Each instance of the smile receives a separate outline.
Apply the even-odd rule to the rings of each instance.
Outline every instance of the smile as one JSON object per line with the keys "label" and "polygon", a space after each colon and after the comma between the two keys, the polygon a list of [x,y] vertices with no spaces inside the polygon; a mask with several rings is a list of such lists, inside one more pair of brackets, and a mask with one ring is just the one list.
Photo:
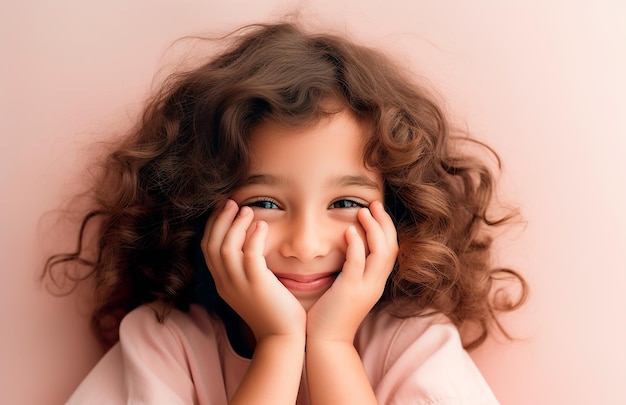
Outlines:
{"label": "smile", "polygon": [[287,274],[276,274],[276,276],[283,285],[290,290],[301,291],[312,291],[329,287],[334,281],[339,273],[337,272],[332,272],[328,273],[324,273],[311,275]]}

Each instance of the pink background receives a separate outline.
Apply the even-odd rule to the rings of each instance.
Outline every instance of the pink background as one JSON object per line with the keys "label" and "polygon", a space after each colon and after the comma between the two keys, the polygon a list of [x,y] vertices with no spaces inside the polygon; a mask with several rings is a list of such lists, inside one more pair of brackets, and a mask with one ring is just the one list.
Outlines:
{"label": "pink background", "polygon": [[[472,354],[503,404],[626,404],[626,232],[625,191],[626,163],[626,3],[617,1],[399,1],[325,0],[312,2],[303,9],[317,23],[348,30],[358,38],[387,49],[424,76],[444,95],[454,116],[499,151],[504,161],[502,201],[520,204],[527,224],[513,229],[499,251],[500,263],[520,269],[532,284],[532,299],[522,311],[504,319],[520,340],[512,344],[493,339]],[[64,231],[49,232],[52,217],[45,213],[58,207],[78,189],[85,165],[95,153],[92,144],[124,126],[147,92],[154,74],[166,63],[166,47],[182,35],[201,32],[221,32],[241,24],[283,14],[293,5],[308,2],[231,0],[227,1],[108,1],[0,1],[0,156],[2,197],[0,255],[0,321],[0,404],[61,404],[100,356],[77,297],[54,298],[36,282],[45,254],[58,244],[72,246]]]}

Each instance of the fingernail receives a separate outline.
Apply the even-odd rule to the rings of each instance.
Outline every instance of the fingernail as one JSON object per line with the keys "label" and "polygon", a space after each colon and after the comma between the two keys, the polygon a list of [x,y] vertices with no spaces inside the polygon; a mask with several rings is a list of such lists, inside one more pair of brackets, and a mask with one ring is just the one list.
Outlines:
{"label": "fingernail", "polygon": [[376,205],[374,209],[384,211],[384,205],[382,201],[376,201],[372,204]]}
{"label": "fingernail", "polygon": [[223,209],[225,210],[232,209],[236,204],[233,200],[229,199],[228,198],[225,202],[224,207]]}

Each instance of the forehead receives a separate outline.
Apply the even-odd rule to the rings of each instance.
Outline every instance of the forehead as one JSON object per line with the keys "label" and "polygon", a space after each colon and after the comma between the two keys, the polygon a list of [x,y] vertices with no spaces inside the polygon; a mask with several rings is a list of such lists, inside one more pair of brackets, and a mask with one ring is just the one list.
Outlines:
{"label": "forehead", "polygon": [[250,140],[250,168],[251,172],[259,171],[280,170],[291,172],[298,170],[333,167],[339,171],[351,171],[355,172],[370,171],[365,168],[363,156],[364,147],[370,129],[368,125],[358,120],[348,111],[343,110],[321,119],[309,125],[294,128],[269,123],[260,125],[251,131]]}

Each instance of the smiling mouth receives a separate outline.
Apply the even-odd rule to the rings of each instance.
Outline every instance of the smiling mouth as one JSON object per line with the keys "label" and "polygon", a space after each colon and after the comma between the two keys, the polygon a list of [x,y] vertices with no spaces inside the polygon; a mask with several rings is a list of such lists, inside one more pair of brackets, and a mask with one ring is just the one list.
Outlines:
{"label": "smiling mouth", "polygon": [[331,272],[322,274],[308,275],[286,274],[276,274],[276,276],[283,285],[290,290],[305,291],[312,291],[327,287],[331,285],[339,274],[339,272]]}

